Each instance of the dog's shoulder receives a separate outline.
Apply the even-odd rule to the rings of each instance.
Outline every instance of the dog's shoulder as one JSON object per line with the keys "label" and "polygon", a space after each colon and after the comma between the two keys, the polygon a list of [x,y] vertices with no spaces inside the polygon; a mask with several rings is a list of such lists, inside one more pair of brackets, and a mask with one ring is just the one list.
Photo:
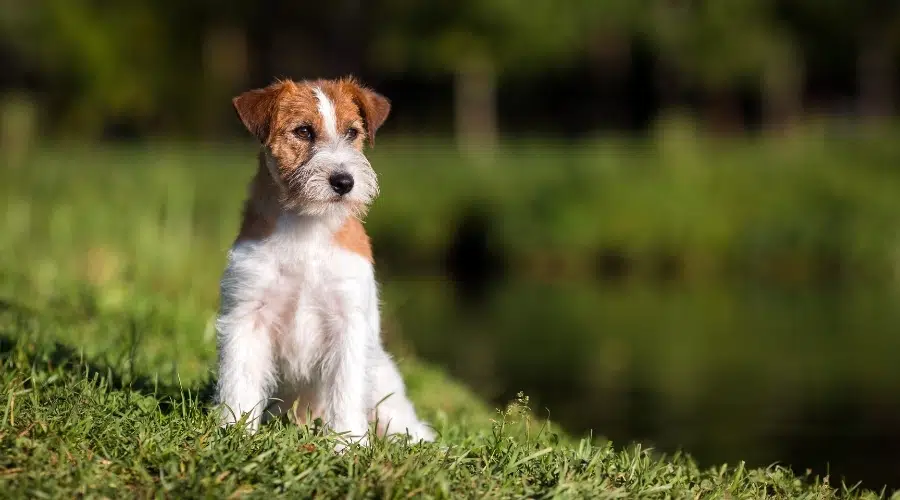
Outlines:
{"label": "dog's shoulder", "polygon": [[347,251],[359,255],[370,263],[373,263],[373,255],[370,240],[361,222],[357,219],[349,216],[339,229],[335,232],[334,239],[335,244]]}

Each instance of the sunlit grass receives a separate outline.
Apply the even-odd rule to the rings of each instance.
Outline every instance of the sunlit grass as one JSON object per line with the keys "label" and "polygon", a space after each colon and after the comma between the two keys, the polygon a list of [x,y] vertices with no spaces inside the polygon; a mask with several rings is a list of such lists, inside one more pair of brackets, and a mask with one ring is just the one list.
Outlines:
{"label": "sunlit grass", "polygon": [[[830,486],[815,478],[798,478],[785,468],[747,469],[741,464],[702,470],[686,456],[661,457],[641,448],[617,449],[612,444],[594,445],[588,440],[572,441],[544,423],[530,421],[524,400],[492,416],[463,389],[427,367],[404,364],[413,398],[441,434],[439,444],[411,445],[376,439],[368,449],[353,448],[341,456],[332,452],[336,437],[277,421],[250,438],[238,429],[221,430],[206,410],[204,383],[163,384],[150,372],[135,371],[128,355],[113,364],[96,363],[78,351],[39,339],[53,330],[94,330],[94,322],[26,308],[7,302],[0,316],[0,325],[5,339],[2,348],[0,447],[0,484],[6,497],[126,497],[174,496],[178,498],[282,495],[295,496],[400,498],[517,497],[664,498],[705,497],[758,498],[878,498],[875,494]],[[128,326],[105,333],[119,336]],[[137,323],[136,329],[152,328],[153,324]]]}

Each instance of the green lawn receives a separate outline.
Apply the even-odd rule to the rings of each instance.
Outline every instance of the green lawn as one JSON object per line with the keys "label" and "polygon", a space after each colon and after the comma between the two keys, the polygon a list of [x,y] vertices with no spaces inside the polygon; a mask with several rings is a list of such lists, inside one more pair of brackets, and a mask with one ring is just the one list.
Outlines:
{"label": "green lawn", "polygon": [[[441,433],[440,444],[411,446],[377,440],[369,449],[354,449],[340,456],[332,452],[334,437],[276,421],[251,438],[236,429],[220,430],[207,412],[208,383],[201,378],[173,381],[165,357],[174,357],[180,343],[171,337],[193,338],[193,353],[178,356],[208,360],[212,345],[197,332],[173,332],[170,318],[126,306],[100,314],[89,302],[90,292],[82,291],[82,303],[61,300],[35,307],[23,304],[20,295],[5,292],[0,317],[2,352],[0,446],[0,489],[5,497],[37,498],[170,496],[174,498],[288,495],[297,499],[311,496],[389,498],[418,496],[449,497],[579,497],[618,498],[636,495],[659,498],[828,498],[848,497],[876,498],[875,494],[836,489],[815,478],[798,478],[784,468],[746,469],[739,464],[701,471],[688,457],[658,457],[647,450],[618,448],[560,436],[550,424],[530,421],[522,406],[514,404],[503,413],[492,414],[466,390],[436,371],[406,358],[403,365],[413,399]],[[162,345],[157,364],[146,363],[138,339],[143,336]],[[84,354],[100,344],[111,346],[103,356]]]}
{"label": "green lawn", "polygon": [[[293,497],[515,497],[796,498],[879,497],[818,478],[797,476],[784,468],[748,469],[737,463],[700,471],[687,456],[665,457],[648,451],[569,437],[547,422],[533,421],[521,401],[498,413],[439,371],[416,360],[400,340],[392,339],[414,401],[442,435],[439,444],[410,446],[376,440],[372,447],[335,455],[331,436],[277,422],[250,438],[236,429],[220,430],[207,412],[210,382],[214,376],[215,345],[211,323],[215,310],[217,280],[234,227],[246,179],[252,174],[252,150],[206,153],[185,148],[159,148],[155,154],[84,149],[40,153],[25,166],[0,169],[0,375],[0,497],[168,497],[288,496]],[[382,184],[386,193],[399,189],[399,176],[386,174]],[[387,203],[385,212],[400,211],[404,202]],[[373,230],[389,231],[384,214]],[[448,183],[443,199],[455,193]]]}

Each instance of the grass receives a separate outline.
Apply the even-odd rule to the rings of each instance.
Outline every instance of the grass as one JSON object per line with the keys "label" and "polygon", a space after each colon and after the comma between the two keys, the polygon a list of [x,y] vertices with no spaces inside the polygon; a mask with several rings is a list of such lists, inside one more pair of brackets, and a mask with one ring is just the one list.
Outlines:
{"label": "grass", "polygon": [[[252,165],[252,153],[208,155],[198,151],[158,148],[155,154],[91,149],[40,152],[24,167],[0,169],[0,194],[6,202],[0,213],[0,457],[0,491],[4,497],[268,497],[424,497],[873,498],[884,496],[794,472],[779,466],[751,470],[740,463],[701,469],[687,455],[663,456],[649,450],[568,436],[550,423],[534,419],[523,397],[498,413],[440,371],[416,360],[399,339],[391,339],[415,403],[442,436],[438,444],[410,446],[376,439],[372,447],[332,454],[334,436],[277,421],[250,438],[237,429],[220,430],[206,411],[215,358],[211,321],[216,306],[216,283],[249,170],[232,170],[215,160]],[[449,211],[453,183],[433,202]],[[400,213],[412,198],[400,197],[384,211]],[[396,173],[383,176],[387,193],[401,185]],[[373,223],[373,232],[395,230],[384,220]],[[429,233],[423,229],[418,241],[426,241]]]}
{"label": "grass", "polygon": [[[732,276],[807,282],[835,276],[885,281],[900,278],[900,197],[900,146],[890,133],[838,138],[810,131],[789,140],[766,139],[719,142],[677,136],[653,142],[608,141],[575,145],[522,143],[500,150],[494,163],[483,165],[463,158],[445,144],[415,145],[384,140],[370,154],[380,176],[383,192],[367,221],[383,269],[437,269],[459,235],[459,224],[472,215],[484,219],[469,230],[520,274],[572,277],[590,274],[608,258],[621,258],[633,275],[648,276],[667,271],[687,279]],[[58,147],[42,149],[24,159],[12,173],[17,178],[0,192],[8,196],[15,231],[38,223],[59,241],[71,239],[69,220],[83,205],[103,196],[114,210],[79,225],[96,237],[112,232],[138,233],[136,243],[162,238],[179,242],[169,252],[150,254],[140,261],[160,273],[184,266],[180,245],[196,245],[216,257],[232,236],[234,222],[246,183],[254,168],[251,147],[152,144],[125,148]],[[51,184],[72,186],[63,194]],[[55,174],[50,182],[44,173],[49,167]]]}
{"label": "grass", "polygon": [[17,337],[2,347],[2,423],[0,427],[0,488],[8,498],[105,497],[267,497],[278,494],[290,497],[447,498],[470,497],[703,498],[877,498],[875,494],[832,487],[818,479],[798,478],[782,467],[748,470],[740,464],[700,471],[687,456],[659,457],[639,448],[620,450],[609,444],[595,446],[587,439],[572,441],[545,424],[529,422],[527,407],[518,402],[492,418],[483,406],[444,376],[418,364],[403,364],[415,400],[441,433],[441,445],[413,445],[377,440],[369,448],[354,448],[342,455],[333,454],[334,436],[276,421],[251,438],[236,428],[221,431],[206,410],[203,385],[161,385],[152,373],[134,373],[126,362],[118,369],[94,362],[74,350],[38,340],[47,330],[94,330],[115,336],[125,329],[155,327],[128,319],[100,320],[59,315],[47,310],[27,311],[7,303],[2,314],[2,334]]}

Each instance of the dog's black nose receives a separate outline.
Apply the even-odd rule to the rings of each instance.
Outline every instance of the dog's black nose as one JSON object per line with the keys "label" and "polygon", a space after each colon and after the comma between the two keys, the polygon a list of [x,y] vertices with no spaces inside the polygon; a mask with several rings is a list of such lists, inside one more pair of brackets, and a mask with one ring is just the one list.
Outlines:
{"label": "dog's black nose", "polygon": [[354,183],[353,177],[349,174],[344,172],[333,173],[329,178],[329,182],[335,192],[340,195],[344,195],[352,190]]}

